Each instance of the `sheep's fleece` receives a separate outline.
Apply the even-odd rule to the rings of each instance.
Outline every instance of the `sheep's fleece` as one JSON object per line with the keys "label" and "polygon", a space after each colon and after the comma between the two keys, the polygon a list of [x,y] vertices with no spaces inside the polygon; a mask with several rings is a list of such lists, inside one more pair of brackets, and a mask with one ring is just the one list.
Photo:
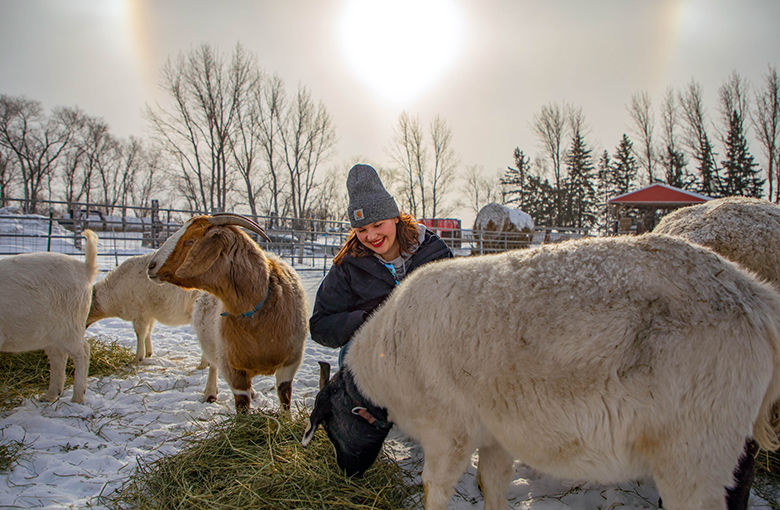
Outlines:
{"label": "sheep's fleece", "polygon": [[654,229],[654,233],[679,236],[692,242],[706,246],[728,259],[738,263],[767,279],[780,289],[780,207],[766,200],[746,197],[729,197],[712,200],[700,205],[685,207],[666,215]]}
{"label": "sheep's fleece", "polygon": [[[480,451],[478,474],[487,510],[506,509],[505,495],[513,457],[553,476],[606,483],[653,476],[667,510],[724,509],[724,487],[732,485],[732,472],[747,437],[754,436],[762,447],[775,449],[778,441],[768,421],[772,405],[780,396],[780,295],[771,287],[710,250],[671,236],[651,235],[581,240],[529,250],[435,262],[410,275],[357,333],[344,360],[364,398],[388,410],[388,419],[420,442],[425,454],[424,480],[427,510],[445,508],[474,448]],[[339,434],[325,422],[331,440]]]}

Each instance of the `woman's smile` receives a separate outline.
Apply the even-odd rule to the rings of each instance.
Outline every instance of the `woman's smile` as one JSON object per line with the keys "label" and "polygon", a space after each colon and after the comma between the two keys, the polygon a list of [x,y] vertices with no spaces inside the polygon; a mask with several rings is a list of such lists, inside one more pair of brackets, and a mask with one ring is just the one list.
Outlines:
{"label": "woman's smile", "polygon": [[400,249],[396,239],[396,228],[399,218],[392,218],[387,220],[381,220],[359,228],[355,229],[358,240],[365,246],[381,256],[384,260],[388,261],[392,260],[400,255]]}

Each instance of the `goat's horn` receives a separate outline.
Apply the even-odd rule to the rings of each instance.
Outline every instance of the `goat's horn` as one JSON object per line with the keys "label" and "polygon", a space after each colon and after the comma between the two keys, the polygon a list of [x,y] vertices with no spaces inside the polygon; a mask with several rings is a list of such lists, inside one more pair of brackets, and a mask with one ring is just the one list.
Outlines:
{"label": "goat's horn", "polygon": [[330,376],[331,365],[329,363],[321,361],[317,361],[320,366],[320,374],[319,387],[321,391],[329,380]]}
{"label": "goat's horn", "polygon": [[224,225],[233,225],[243,227],[256,233],[264,238],[269,242],[273,242],[266,233],[263,228],[249,218],[238,214],[230,213],[215,213],[208,218],[208,221],[213,225],[221,226]]}

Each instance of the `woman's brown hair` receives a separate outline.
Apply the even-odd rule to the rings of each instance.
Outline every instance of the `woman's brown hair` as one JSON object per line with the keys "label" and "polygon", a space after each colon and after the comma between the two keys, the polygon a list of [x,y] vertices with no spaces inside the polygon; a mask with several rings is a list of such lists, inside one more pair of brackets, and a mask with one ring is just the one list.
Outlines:
{"label": "woman's brown hair", "polygon": [[[396,241],[398,242],[401,253],[410,251],[411,247],[419,241],[419,232],[417,228],[418,222],[410,215],[405,213],[401,213],[396,228]],[[362,257],[375,253],[361,243],[357,237],[355,229],[351,229],[345,242],[338,254],[333,259],[333,264],[341,264],[344,258],[348,254],[357,257]]]}

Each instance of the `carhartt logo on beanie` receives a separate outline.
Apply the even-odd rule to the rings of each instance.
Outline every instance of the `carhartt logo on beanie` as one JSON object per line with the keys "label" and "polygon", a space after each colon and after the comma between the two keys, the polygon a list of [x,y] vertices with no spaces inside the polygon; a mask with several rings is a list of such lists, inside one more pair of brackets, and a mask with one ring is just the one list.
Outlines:
{"label": "carhartt logo on beanie", "polygon": [[348,212],[351,228],[359,228],[378,221],[398,217],[400,212],[394,199],[384,187],[375,169],[367,165],[358,164],[352,167],[347,178],[347,187],[349,199]]}

